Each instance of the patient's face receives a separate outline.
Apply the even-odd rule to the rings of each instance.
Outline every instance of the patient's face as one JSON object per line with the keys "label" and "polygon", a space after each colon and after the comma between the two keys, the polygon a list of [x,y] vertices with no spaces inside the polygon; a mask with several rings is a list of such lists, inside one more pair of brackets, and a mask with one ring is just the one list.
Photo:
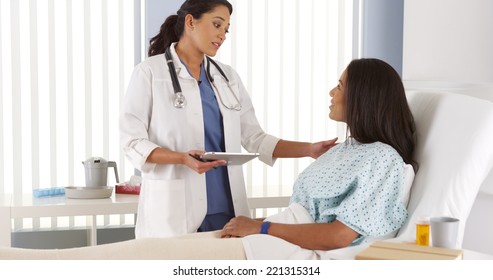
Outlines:
{"label": "patient's face", "polygon": [[346,122],[346,88],[347,70],[345,70],[341,76],[338,83],[336,87],[333,88],[330,92],[330,96],[332,97],[331,101],[329,117],[333,120],[337,121]]}

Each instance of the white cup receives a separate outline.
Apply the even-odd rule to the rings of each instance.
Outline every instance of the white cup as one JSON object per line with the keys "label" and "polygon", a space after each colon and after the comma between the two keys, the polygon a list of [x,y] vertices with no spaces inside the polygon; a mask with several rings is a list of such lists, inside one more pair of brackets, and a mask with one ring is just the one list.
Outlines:
{"label": "white cup", "polygon": [[435,247],[451,248],[453,249],[457,248],[457,241],[459,226],[459,219],[451,217],[432,217],[430,221],[431,227],[432,243],[434,248]]}

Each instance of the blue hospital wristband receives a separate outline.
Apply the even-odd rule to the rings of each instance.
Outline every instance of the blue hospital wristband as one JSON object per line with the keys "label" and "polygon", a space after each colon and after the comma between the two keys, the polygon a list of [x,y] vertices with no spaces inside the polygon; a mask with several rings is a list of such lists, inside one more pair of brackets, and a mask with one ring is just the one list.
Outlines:
{"label": "blue hospital wristband", "polygon": [[261,226],[260,233],[261,234],[268,234],[268,231],[271,224],[272,223],[268,221],[264,221]]}

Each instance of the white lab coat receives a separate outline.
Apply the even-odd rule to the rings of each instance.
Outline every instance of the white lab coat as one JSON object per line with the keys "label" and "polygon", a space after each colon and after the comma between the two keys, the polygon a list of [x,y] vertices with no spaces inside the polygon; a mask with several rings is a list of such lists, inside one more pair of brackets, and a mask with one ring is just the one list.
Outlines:
{"label": "white lab coat", "polygon": [[[178,57],[173,44],[170,48],[179,81],[188,106],[180,109],[173,106],[175,98],[172,83],[164,54],[150,57],[136,67],[130,80],[120,118],[120,141],[125,154],[135,167],[142,171],[142,185],[139,200],[136,228],[136,238],[155,237],[166,237],[195,232],[204,219],[207,209],[206,185],[205,174],[199,174],[184,165],[170,164],[156,164],[146,163],[147,156],[157,147],[182,152],[205,149],[204,128],[200,91],[197,82],[189,73]],[[260,152],[259,160],[271,165],[276,161],[271,155],[279,139],[264,133],[256,118],[251,100],[238,75],[231,67],[218,62],[230,81],[233,89],[240,101],[242,107],[241,111],[229,110],[218,100],[219,107],[222,114],[225,138],[225,148],[227,152],[241,152],[241,145],[249,152]],[[249,216],[242,166],[228,166],[228,171],[235,214]],[[226,105],[237,104],[227,87],[226,82],[214,65],[210,65],[210,71]]]}

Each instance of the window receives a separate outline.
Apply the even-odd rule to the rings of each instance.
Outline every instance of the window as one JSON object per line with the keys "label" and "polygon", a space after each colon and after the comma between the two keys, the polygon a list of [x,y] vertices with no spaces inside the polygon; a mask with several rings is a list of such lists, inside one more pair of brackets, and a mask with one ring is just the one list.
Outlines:
{"label": "window", "polygon": [[[135,1],[104,0],[65,1],[43,0],[0,0],[0,102],[1,106],[0,123],[0,193],[30,194],[33,188],[44,188],[54,186],[79,186],[84,184],[84,169],[81,162],[92,156],[99,156],[119,162],[119,170],[125,175],[124,169],[132,170],[131,166],[125,166],[118,144],[118,118],[120,101],[135,63],[134,52],[141,42],[134,39],[134,29],[139,29],[140,10]],[[51,226],[56,226],[56,220]]]}
{"label": "window", "polygon": [[[341,140],[346,129],[328,118],[330,99],[329,92],[336,84],[341,73],[352,58],[353,41],[353,1],[297,0],[249,0],[232,0],[233,10],[230,32],[216,59],[233,66],[238,72],[250,94],[259,120],[265,131],[283,139],[309,142],[327,140],[338,136]],[[307,158],[301,159],[279,159],[272,168],[256,160],[244,166],[249,197],[291,195],[293,182],[298,175],[313,159]]]}
{"label": "window", "polygon": [[122,162],[118,141],[118,118],[120,101],[134,65],[134,33],[127,30],[134,30],[134,1],[105,0],[65,1],[1,0],[1,61],[0,68],[2,111],[0,126],[0,167],[0,191],[11,193],[30,193],[32,188],[84,184],[84,172],[81,162],[92,156],[101,156],[107,159]]}
{"label": "window", "polygon": [[[121,180],[127,180],[133,173],[133,168],[120,151],[118,125],[119,107],[132,71],[142,52],[140,1],[98,0],[0,0],[0,159],[0,193],[30,194],[33,188],[78,185],[84,185],[84,169],[81,162],[92,156],[101,156],[117,163]],[[308,141],[320,141],[343,135],[345,129],[328,118],[329,91],[336,83],[341,72],[353,56],[353,1],[297,0],[230,0],[234,8],[230,33],[216,59],[233,66],[239,73],[252,98],[259,121],[267,132],[287,140]],[[252,197],[290,195],[295,177],[313,160],[305,159],[280,159],[273,168],[256,161],[244,165],[248,194]],[[69,224],[74,224],[74,219],[60,219]],[[51,219],[51,227],[57,227],[57,220]]]}

